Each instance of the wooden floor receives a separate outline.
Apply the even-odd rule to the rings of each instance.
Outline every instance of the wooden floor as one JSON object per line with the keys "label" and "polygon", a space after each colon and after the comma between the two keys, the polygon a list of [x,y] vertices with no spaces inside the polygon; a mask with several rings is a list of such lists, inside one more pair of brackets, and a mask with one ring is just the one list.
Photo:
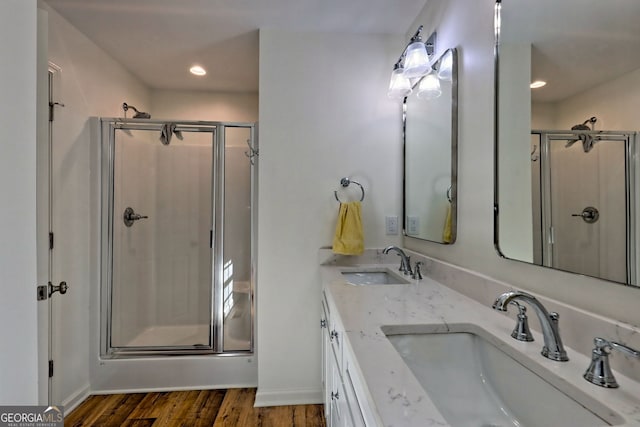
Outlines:
{"label": "wooden floor", "polygon": [[104,395],[92,395],[73,411],[65,417],[65,427],[77,426],[108,427],[205,427],[273,427],[295,426],[300,427],[324,427],[325,423],[322,405],[303,405],[254,408],[255,389],[230,389],[228,390],[205,390]]}

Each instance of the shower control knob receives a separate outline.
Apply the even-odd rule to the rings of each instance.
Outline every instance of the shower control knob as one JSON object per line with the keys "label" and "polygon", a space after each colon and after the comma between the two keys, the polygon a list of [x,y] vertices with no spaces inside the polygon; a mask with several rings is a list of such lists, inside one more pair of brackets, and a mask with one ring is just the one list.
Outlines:
{"label": "shower control knob", "polygon": [[124,223],[127,227],[131,227],[135,221],[142,219],[146,219],[149,217],[145,215],[136,214],[132,207],[127,207],[124,212],[123,215],[123,219]]}
{"label": "shower control knob", "polygon": [[589,206],[589,207],[584,208],[582,212],[577,214],[572,214],[571,216],[577,217],[581,217],[585,222],[590,223],[595,223],[599,218],[599,211],[594,207]]}

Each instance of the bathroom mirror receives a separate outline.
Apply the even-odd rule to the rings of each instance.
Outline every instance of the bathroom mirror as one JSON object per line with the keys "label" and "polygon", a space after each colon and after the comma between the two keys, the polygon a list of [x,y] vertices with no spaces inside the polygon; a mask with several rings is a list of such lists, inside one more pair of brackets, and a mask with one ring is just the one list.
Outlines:
{"label": "bathroom mirror", "polygon": [[507,258],[638,287],[638,188],[638,144],[640,93],[640,2],[636,0],[589,0],[537,1],[503,0],[496,3],[496,129],[495,156],[495,244],[500,255]]}
{"label": "bathroom mirror", "polygon": [[412,93],[404,99],[403,110],[404,152],[404,232],[405,236],[446,244],[454,244],[456,236],[457,118],[457,74],[458,66],[456,49],[449,49],[432,64],[433,71],[415,83]]}

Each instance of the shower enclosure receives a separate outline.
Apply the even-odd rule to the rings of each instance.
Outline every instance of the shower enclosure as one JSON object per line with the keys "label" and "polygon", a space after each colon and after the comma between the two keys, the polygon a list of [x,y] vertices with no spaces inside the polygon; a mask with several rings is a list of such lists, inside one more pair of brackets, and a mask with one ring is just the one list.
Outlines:
{"label": "shower enclosure", "polygon": [[531,132],[532,191],[534,250],[534,263],[623,283],[635,283],[636,273],[636,220],[633,214],[636,210],[636,164],[635,147],[637,134],[633,132],[595,131],[588,130],[574,131],[536,131]]}
{"label": "shower enclosure", "polygon": [[250,353],[253,349],[254,180],[257,155],[254,125],[249,123],[193,122],[101,118],[102,227],[101,286],[102,355],[109,357],[174,354]]}

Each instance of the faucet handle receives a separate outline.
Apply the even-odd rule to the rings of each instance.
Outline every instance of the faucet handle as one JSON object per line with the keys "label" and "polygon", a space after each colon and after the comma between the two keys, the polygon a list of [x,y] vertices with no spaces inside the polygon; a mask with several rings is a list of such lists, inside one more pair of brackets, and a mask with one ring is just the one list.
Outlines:
{"label": "faucet handle", "polygon": [[413,274],[412,277],[413,279],[422,280],[423,278],[421,271],[421,266],[425,264],[421,261],[417,261],[414,266]]}
{"label": "faucet handle", "polygon": [[517,306],[519,312],[517,316],[517,322],[516,326],[510,335],[515,339],[521,341],[529,342],[534,341],[534,339],[531,333],[528,323],[528,317],[526,313],[526,307],[514,300],[509,304]]}
{"label": "faucet handle", "polygon": [[625,354],[636,358],[640,358],[640,352],[625,345],[615,342],[609,341],[597,336],[594,340],[594,348],[592,351],[592,359],[590,364],[583,376],[588,381],[596,385],[607,388],[618,388],[619,386],[611,370],[609,360],[609,355],[613,348]]}

